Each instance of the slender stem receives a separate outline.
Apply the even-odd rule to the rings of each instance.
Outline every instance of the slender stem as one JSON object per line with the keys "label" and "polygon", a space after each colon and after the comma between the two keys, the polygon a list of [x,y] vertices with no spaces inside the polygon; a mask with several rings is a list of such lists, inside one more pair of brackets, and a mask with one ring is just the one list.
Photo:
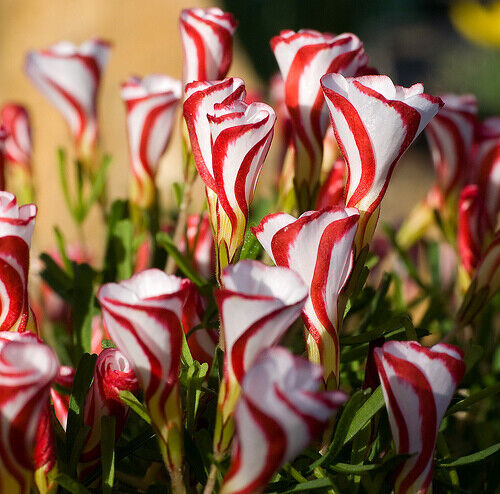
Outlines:
{"label": "slender stem", "polygon": [[[186,226],[188,214],[188,209],[192,199],[192,194],[193,186],[196,180],[197,174],[187,180],[183,195],[182,201],[180,206],[178,218],[173,238],[173,242],[175,246],[178,246],[184,234]],[[173,257],[169,256],[166,267],[166,274],[174,274],[176,269],[176,264]]]}
{"label": "slender stem", "polygon": [[307,481],[307,479],[291,465],[290,464],[286,464],[283,466],[283,470],[291,475],[294,479],[300,483],[308,482]]}
{"label": "slender stem", "polygon": [[186,494],[186,490],[183,479],[182,471],[179,469],[175,469],[173,470],[169,470],[169,473],[171,480],[173,494]]}
{"label": "slender stem", "polygon": [[212,493],[214,489],[217,477],[218,468],[216,464],[212,463],[211,465],[207,482],[203,491],[203,494],[212,494]]}

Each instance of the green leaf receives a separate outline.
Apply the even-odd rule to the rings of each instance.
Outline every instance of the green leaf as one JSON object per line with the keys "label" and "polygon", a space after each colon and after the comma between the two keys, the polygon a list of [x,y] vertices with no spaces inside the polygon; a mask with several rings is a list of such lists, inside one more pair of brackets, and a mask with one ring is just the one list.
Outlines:
{"label": "green leaf", "polygon": [[369,342],[376,339],[385,334],[396,330],[403,327],[408,330],[407,328],[411,328],[410,333],[411,335],[411,330],[415,331],[411,319],[409,315],[405,314],[397,315],[378,327],[370,331],[358,335],[348,336],[341,336],[340,341],[342,345],[352,345]]}
{"label": "green leaf", "polygon": [[439,468],[454,468],[462,466],[469,465],[474,463],[479,462],[495,454],[500,451],[500,442],[485,449],[475,453],[459,458],[455,460],[445,460],[440,462],[436,462],[436,466]]}
{"label": "green leaf", "polygon": [[65,150],[62,148],[58,148],[57,153],[58,165],[59,177],[60,181],[64,199],[66,203],[68,209],[74,218],[74,207],[72,203],[71,196],[67,179],[67,159]]}
{"label": "green leaf", "polygon": [[410,457],[412,455],[399,455],[391,457],[382,463],[361,465],[354,465],[343,463],[336,463],[328,466],[329,470],[339,473],[351,475],[361,475],[378,471],[390,471],[396,466]]}
{"label": "green leaf", "polygon": [[115,442],[116,420],[115,416],[103,416],[101,419],[101,454],[102,476],[102,492],[105,494],[110,494],[112,491],[114,483],[115,467]]}
{"label": "green leaf", "polygon": [[174,258],[178,267],[183,273],[188,278],[199,287],[203,287],[207,285],[207,281],[202,278],[192,267],[189,261],[177,248],[174,244],[172,239],[166,232],[159,232],[156,236],[157,243],[164,249],[166,250],[168,254]]}
{"label": "green leaf", "polygon": [[183,199],[185,186],[186,184],[184,183],[174,182],[173,185],[176,202],[176,203],[179,208],[181,204]]}
{"label": "green leaf", "polygon": [[382,409],[385,405],[381,386],[379,386],[356,412],[350,424],[343,445],[347,444],[372,418],[376,413]]}
{"label": "green leaf", "polygon": [[187,428],[190,433],[194,433],[196,416],[200,399],[202,386],[209,369],[208,363],[199,364],[201,363],[194,361],[187,371],[187,383],[186,406]]}
{"label": "green leaf", "polygon": [[110,340],[106,339],[103,339],[101,342],[101,347],[103,350],[109,348],[116,348],[115,344]]}
{"label": "green leaf", "polygon": [[261,251],[261,246],[259,242],[252,232],[248,229],[245,234],[244,242],[242,248],[240,255],[240,259],[256,259],[259,255]]}
{"label": "green leaf", "polygon": [[484,352],[483,348],[479,345],[471,344],[465,351],[465,359],[464,359],[466,366],[466,375],[473,369],[476,364],[483,356]]}
{"label": "green leaf", "polygon": [[134,394],[127,390],[125,390],[120,392],[120,399],[127,405],[148,424],[151,424],[151,419],[148,412],[146,407],[136,398]]}
{"label": "green leaf", "polygon": [[49,285],[51,289],[55,292],[62,298],[67,301],[69,301],[69,292],[73,284],[72,278],[55,262],[51,256],[45,253],[40,254],[40,259],[44,264],[44,268],[41,274],[42,279]]}
{"label": "green leaf", "polygon": [[112,157],[109,155],[104,155],[97,173],[93,179],[92,184],[92,188],[89,196],[85,204],[86,213],[97,200],[101,198],[104,192],[106,185],[107,173],[112,160]]}
{"label": "green leaf", "polygon": [[116,250],[114,254],[117,254],[116,261],[117,276],[119,281],[127,279],[131,277],[133,273],[133,227],[131,221],[128,219],[118,220],[114,230],[113,241]]}
{"label": "green leaf", "polygon": [[128,205],[127,201],[120,200],[116,200],[112,203],[107,220],[108,229],[107,230],[107,236],[104,260],[103,277],[103,283],[116,281],[117,272],[118,255],[121,253],[115,248],[120,247],[119,243],[116,239],[115,229],[118,222],[128,217]]}
{"label": "green leaf", "polygon": [[500,382],[499,382],[484,389],[460,401],[448,409],[445,415],[446,416],[453,414],[457,412],[462,411],[467,409],[477,402],[488,397],[500,392]]}
{"label": "green leaf", "polygon": [[76,370],[69,405],[66,434],[66,457],[70,459],[70,472],[73,472],[76,467],[84,440],[88,431],[85,433],[84,418],[84,411],[87,394],[92,382],[95,363],[98,355],[91,355],[85,352],[82,356]]}
{"label": "green leaf", "polygon": [[66,490],[73,494],[91,494],[91,492],[84,486],[76,480],[67,475],[63,473],[59,473],[53,477],[54,481]]}
{"label": "green leaf", "polygon": [[54,231],[58,248],[63,264],[63,265],[70,276],[74,276],[72,263],[71,262],[67,255],[66,244],[64,237],[58,226],[54,227]]}
{"label": "green leaf", "polygon": [[74,285],[71,294],[72,317],[73,323],[73,334],[75,349],[74,359],[76,360],[85,352],[89,353],[91,349],[91,334],[92,320],[94,308],[93,281],[94,274],[92,268],[87,264],[81,264],[73,263],[74,279]]}
{"label": "green leaf", "polygon": [[332,482],[327,478],[320,479],[316,479],[298,484],[291,489],[285,490],[274,490],[277,485],[282,485],[282,482],[273,483],[269,484],[265,491],[267,493],[278,494],[299,493],[303,493],[321,489],[325,492],[324,489],[332,486]]}
{"label": "green leaf", "polygon": [[182,352],[181,357],[183,364],[189,368],[194,365],[194,360],[191,354],[184,332],[183,331],[182,338],[183,338],[182,345]]}

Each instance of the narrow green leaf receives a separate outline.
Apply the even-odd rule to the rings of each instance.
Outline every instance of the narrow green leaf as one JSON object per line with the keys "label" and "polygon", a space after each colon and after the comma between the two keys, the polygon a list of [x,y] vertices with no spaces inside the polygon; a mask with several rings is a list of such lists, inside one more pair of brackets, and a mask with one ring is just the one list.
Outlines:
{"label": "narrow green leaf", "polygon": [[136,398],[134,394],[129,391],[125,390],[120,392],[120,399],[127,405],[148,424],[151,424],[151,419],[147,410],[145,406]]}
{"label": "narrow green leaf", "polygon": [[371,419],[376,413],[384,407],[384,400],[381,387],[379,386],[371,395],[362,406],[358,409],[350,423],[344,442],[344,445],[348,443]]}
{"label": "narrow green leaf", "polygon": [[282,494],[297,493],[302,492],[300,493],[310,492],[314,490],[323,490],[329,487],[332,487],[332,482],[327,478],[320,479],[316,479],[302,483],[297,484],[296,486],[291,489],[285,490],[273,490],[280,485],[281,487],[282,483],[281,482],[273,483],[269,484],[265,491],[266,493],[273,494]]}
{"label": "narrow green leaf", "polygon": [[479,462],[495,454],[500,451],[500,442],[485,449],[475,453],[459,458],[455,460],[447,460],[435,463],[438,468],[453,468],[472,464],[473,463]]}
{"label": "narrow green leaf", "polygon": [[118,221],[114,229],[113,236],[113,243],[115,247],[115,254],[117,274],[118,280],[124,280],[130,278],[133,273],[133,227],[131,221],[128,219],[124,219]]}
{"label": "narrow green leaf", "polygon": [[181,358],[184,365],[188,367],[192,367],[194,363],[194,360],[191,354],[184,332],[183,333],[182,351]]}
{"label": "narrow green leaf", "polygon": [[74,207],[72,202],[67,179],[67,162],[66,153],[63,148],[58,148],[57,153],[58,165],[59,177],[63,194],[63,196],[69,211],[74,217]]}
{"label": "narrow green leaf", "polygon": [[85,209],[87,212],[96,201],[101,198],[104,192],[106,184],[107,174],[110,165],[112,161],[112,156],[105,154],[102,159],[100,166],[92,182],[92,188],[89,196],[85,204]]}
{"label": "narrow green leaf", "polygon": [[91,491],[84,486],[76,480],[67,475],[63,473],[58,473],[54,478],[55,482],[68,491],[72,494],[91,494]]}
{"label": "narrow green leaf", "polygon": [[115,441],[116,419],[114,416],[103,416],[101,419],[101,455],[102,477],[102,492],[105,494],[110,494],[112,491],[114,483],[115,467]]}
{"label": "narrow green leaf", "polygon": [[252,232],[248,229],[245,234],[244,242],[242,248],[240,255],[240,259],[256,259],[259,255],[261,251],[261,246],[259,242]]}
{"label": "narrow green leaf", "polygon": [[59,228],[55,225],[54,232],[56,237],[56,241],[58,248],[59,253],[60,253],[63,264],[66,270],[70,276],[73,276],[73,267],[71,262],[67,255],[66,243],[63,235]]}
{"label": "narrow green leaf", "polygon": [[203,287],[207,285],[207,281],[200,277],[196,271],[192,267],[188,259],[182,254],[180,252],[174,244],[170,236],[164,232],[159,232],[156,236],[157,243],[164,249],[166,250],[168,254],[174,258],[178,267],[184,274],[188,278],[199,287]]}
{"label": "narrow green leaf", "polygon": [[57,293],[62,298],[67,301],[69,301],[69,292],[73,284],[72,278],[55,262],[51,256],[46,253],[42,253],[40,256],[40,260],[44,263],[44,268],[41,274],[42,279],[49,285],[51,289]]}
{"label": "narrow green leaf", "polygon": [[353,394],[349,400],[345,405],[335,427],[335,433],[331,444],[326,454],[310,465],[309,469],[310,471],[326,462],[326,464],[334,460],[346,442],[346,438],[352,421],[355,416],[355,413],[360,407],[366,399],[365,391],[359,390]]}
{"label": "narrow green leaf", "polygon": [[457,412],[465,410],[477,402],[488,397],[500,392],[500,382],[499,382],[484,389],[460,401],[448,409],[445,416],[453,414]]}
{"label": "narrow green leaf", "polygon": [[101,342],[101,347],[103,350],[109,348],[116,348],[115,344],[110,340],[106,339],[103,339]]}
{"label": "narrow green leaf", "polygon": [[71,294],[72,317],[73,323],[73,334],[75,349],[75,361],[82,354],[86,352],[89,353],[91,349],[91,329],[94,306],[93,283],[94,274],[92,268],[87,264],[81,264],[73,263],[74,279],[74,285]]}
{"label": "narrow green leaf", "polygon": [[466,374],[470,372],[481,358],[483,356],[484,352],[483,348],[479,345],[472,344],[466,349],[465,354]]}
{"label": "narrow green leaf", "polygon": [[179,208],[181,204],[183,199],[185,186],[185,183],[174,182],[173,185],[176,202],[176,203]]}

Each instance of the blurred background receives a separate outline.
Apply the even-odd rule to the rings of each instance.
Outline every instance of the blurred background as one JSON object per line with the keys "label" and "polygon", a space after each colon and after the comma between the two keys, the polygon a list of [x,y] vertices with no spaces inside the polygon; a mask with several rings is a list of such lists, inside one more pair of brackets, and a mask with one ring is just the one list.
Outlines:
{"label": "blurred background", "polygon": [[[39,49],[63,39],[79,43],[91,37],[98,36],[111,41],[113,50],[102,81],[99,106],[102,150],[114,155],[110,176],[110,198],[125,197],[128,191],[128,162],[124,107],[119,96],[119,84],[131,74],[165,73],[180,79],[182,68],[182,54],[177,24],[181,8],[196,6],[191,2],[176,0],[0,0],[0,104],[10,101],[20,102],[29,108],[33,124],[35,184],[39,209],[36,231],[36,245],[41,250],[54,245],[53,226],[60,225],[69,240],[76,239],[76,233],[64,205],[57,177],[56,148],[61,145],[71,149],[68,131],[62,117],[30,83],[22,71],[24,55],[30,48]],[[239,21],[233,64],[229,74],[242,77],[250,90],[258,90],[266,99],[268,79],[278,70],[268,40],[282,29],[310,28],[337,33],[348,31],[355,33],[363,40],[373,66],[401,85],[424,82],[426,92],[437,94],[444,92],[473,93],[478,97],[481,116],[500,114],[500,2],[413,0],[226,0],[218,2],[220,7],[233,13]],[[425,141],[422,136],[399,165],[384,202],[382,217],[390,221],[403,217],[426,192],[433,179],[433,171]],[[158,185],[166,202],[173,202],[172,182],[180,178],[182,148],[177,131],[163,160]],[[86,221],[85,231],[98,247],[103,230],[98,213],[94,211]],[[273,182],[260,180],[261,193]],[[209,6],[218,3],[199,0],[196,5]]]}

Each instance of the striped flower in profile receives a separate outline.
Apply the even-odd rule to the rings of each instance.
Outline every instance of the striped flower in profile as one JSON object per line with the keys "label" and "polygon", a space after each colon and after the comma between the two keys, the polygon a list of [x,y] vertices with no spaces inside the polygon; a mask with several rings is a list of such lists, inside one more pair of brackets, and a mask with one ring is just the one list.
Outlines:
{"label": "striped flower in profile", "polygon": [[25,107],[21,105],[13,103],[7,103],[2,108],[0,112],[0,123],[4,126],[8,133],[5,149],[6,159],[13,164],[18,165],[30,171],[32,152],[32,141],[30,120],[29,115]]}
{"label": "striped flower in profile", "polygon": [[153,204],[156,194],[154,182],[160,159],[164,153],[170,139],[175,118],[175,112],[178,102],[181,97],[181,83],[165,75],[150,75],[143,78],[132,77],[122,84],[121,95],[127,111],[127,129],[130,155],[133,177],[131,188],[131,199],[133,203],[143,208],[149,208]]}
{"label": "striped flower in profile", "polygon": [[318,190],[323,153],[323,143],[329,123],[328,112],[320,84],[320,78],[327,73],[338,72],[347,76],[355,76],[362,67],[366,66],[368,59],[364,51],[362,42],[353,34],[347,33],[336,36],[311,30],[301,30],[297,32],[285,30],[271,40],[271,46],[279,66],[284,82],[285,100],[293,125],[296,154],[295,165],[295,186],[300,212],[313,208]]}
{"label": "striped flower in profile", "polygon": [[114,348],[107,348],[100,353],[95,364],[93,381],[85,402],[84,423],[91,428],[80,456],[79,475],[82,479],[99,465],[101,454],[101,419],[105,416],[114,416],[116,421],[115,438],[116,442],[122,433],[128,413],[128,407],[120,400],[120,392],[125,391],[136,392],[138,386],[136,377],[129,362],[121,352]]}
{"label": "striped flower in profile", "polygon": [[408,88],[394,85],[388,76],[378,75],[346,78],[342,75],[331,73],[322,77],[321,82],[336,138],[348,166],[348,176],[346,188],[346,206],[359,208],[361,215],[356,240],[357,253],[370,242],[378,219],[380,205],[389,183],[394,168],[405,151],[436,114],[443,104],[440,99],[424,93],[423,84],[416,84]]}
{"label": "striped flower in profile", "polygon": [[233,36],[237,23],[232,14],[226,13],[218,8],[192,8],[182,10],[179,20],[179,26],[183,50],[183,78],[184,84],[194,81],[207,81],[223,79],[226,75],[232,62],[232,54]]}
{"label": "striped flower in profile", "polygon": [[6,142],[8,138],[8,133],[6,129],[3,125],[0,125],[0,190],[4,191],[6,187],[5,178],[5,154]]}
{"label": "striped flower in profile", "polygon": [[243,379],[241,397],[235,410],[236,434],[236,443],[233,451],[231,464],[221,489],[221,494],[242,494],[262,492],[274,474],[283,464],[292,460],[314,439],[320,435],[340,406],[346,401],[347,397],[342,391],[320,391],[323,373],[321,367],[291,353],[284,348],[276,347],[265,351],[258,358]]}
{"label": "striped flower in profile", "polygon": [[91,39],[78,46],[68,41],[62,41],[42,50],[28,52],[25,61],[25,72],[33,83],[56,108],[61,112],[69,127],[74,139],[76,149],[79,156],[84,162],[88,162],[92,159],[98,138],[97,98],[101,77],[109,56],[110,44],[99,39]]}
{"label": "striped flower in profile", "polygon": [[224,345],[224,380],[220,390],[214,444],[215,453],[221,455],[228,449],[232,435],[232,416],[236,402],[239,396],[241,383],[248,369],[263,350],[277,344],[286,331],[300,314],[307,297],[307,288],[298,275],[289,269],[281,267],[269,267],[258,261],[244,260],[226,268],[221,277],[221,287],[215,294],[221,321],[221,328]]}
{"label": "striped flower in profile", "polygon": [[55,466],[55,458],[53,454],[53,439],[48,420],[50,387],[58,373],[58,360],[51,348],[40,342],[36,336],[30,333],[17,333],[0,331],[0,493],[29,493],[33,485],[35,471],[39,471],[38,479],[40,488],[47,479],[47,475]]}
{"label": "striped flower in profile", "polygon": [[477,184],[480,189],[484,204],[484,211],[488,226],[489,231],[495,231],[497,224],[497,218],[500,211],[500,117],[494,117],[483,120],[478,127],[474,157],[474,176],[471,181]]}
{"label": "striped flower in profile", "polygon": [[2,309],[0,316],[0,330],[23,331],[27,329],[29,316],[28,287],[29,259],[31,240],[34,228],[37,209],[33,204],[18,206],[15,196],[8,192],[0,191],[0,269],[2,273],[0,284],[1,288],[0,295],[0,302]]}
{"label": "striped flower in profile", "polygon": [[406,341],[402,342],[391,341],[374,350],[375,360],[380,378],[392,433],[397,453],[413,455],[398,467],[394,489],[396,494],[430,492],[432,480],[434,452],[439,426],[457,386],[463,377],[465,370],[463,359],[464,354],[459,348],[442,343],[426,348],[415,342]]}
{"label": "striped flower in profile", "polygon": [[273,109],[264,103],[253,103],[248,105],[239,99],[244,97],[244,87],[242,81],[229,79],[218,83],[202,83],[187,85],[184,112],[197,169],[205,184],[211,224],[214,232],[217,263],[217,274],[218,280],[223,269],[237,257],[242,246],[247,225],[249,208],[261,169],[271,143],[276,117]]}
{"label": "striped flower in profile", "polygon": [[285,213],[272,214],[264,217],[259,226],[252,229],[257,238],[273,261],[279,266],[289,267],[300,275],[308,287],[309,296],[302,312],[302,316],[308,332],[306,339],[309,359],[323,366],[325,382],[339,382],[339,332],[343,309],[339,304],[339,296],[350,275],[353,264],[353,243],[360,213],[355,209],[330,208],[319,211],[303,213],[298,219]]}
{"label": "striped flower in profile", "polygon": [[175,478],[181,477],[182,459],[182,416],[178,382],[182,347],[182,311],[190,282],[174,276],[170,276],[157,269],[147,269],[120,283],[109,283],[102,286],[97,295],[102,308],[104,325],[116,346],[129,362],[136,375],[140,387],[144,392],[144,397],[152,422],[162,442],[161,446],[169,473]]}
{"label": "striped flower in profile", "polygon": [[441,96],[444,105],[426,127],[425,132],[430,147],[437,178],[437,188],[443,200],[452,192],[457,193],[467,180],[471,164],[472,150],[475,129],[477,122],[477,99],[472,95],[464,95],[446,94]]}

